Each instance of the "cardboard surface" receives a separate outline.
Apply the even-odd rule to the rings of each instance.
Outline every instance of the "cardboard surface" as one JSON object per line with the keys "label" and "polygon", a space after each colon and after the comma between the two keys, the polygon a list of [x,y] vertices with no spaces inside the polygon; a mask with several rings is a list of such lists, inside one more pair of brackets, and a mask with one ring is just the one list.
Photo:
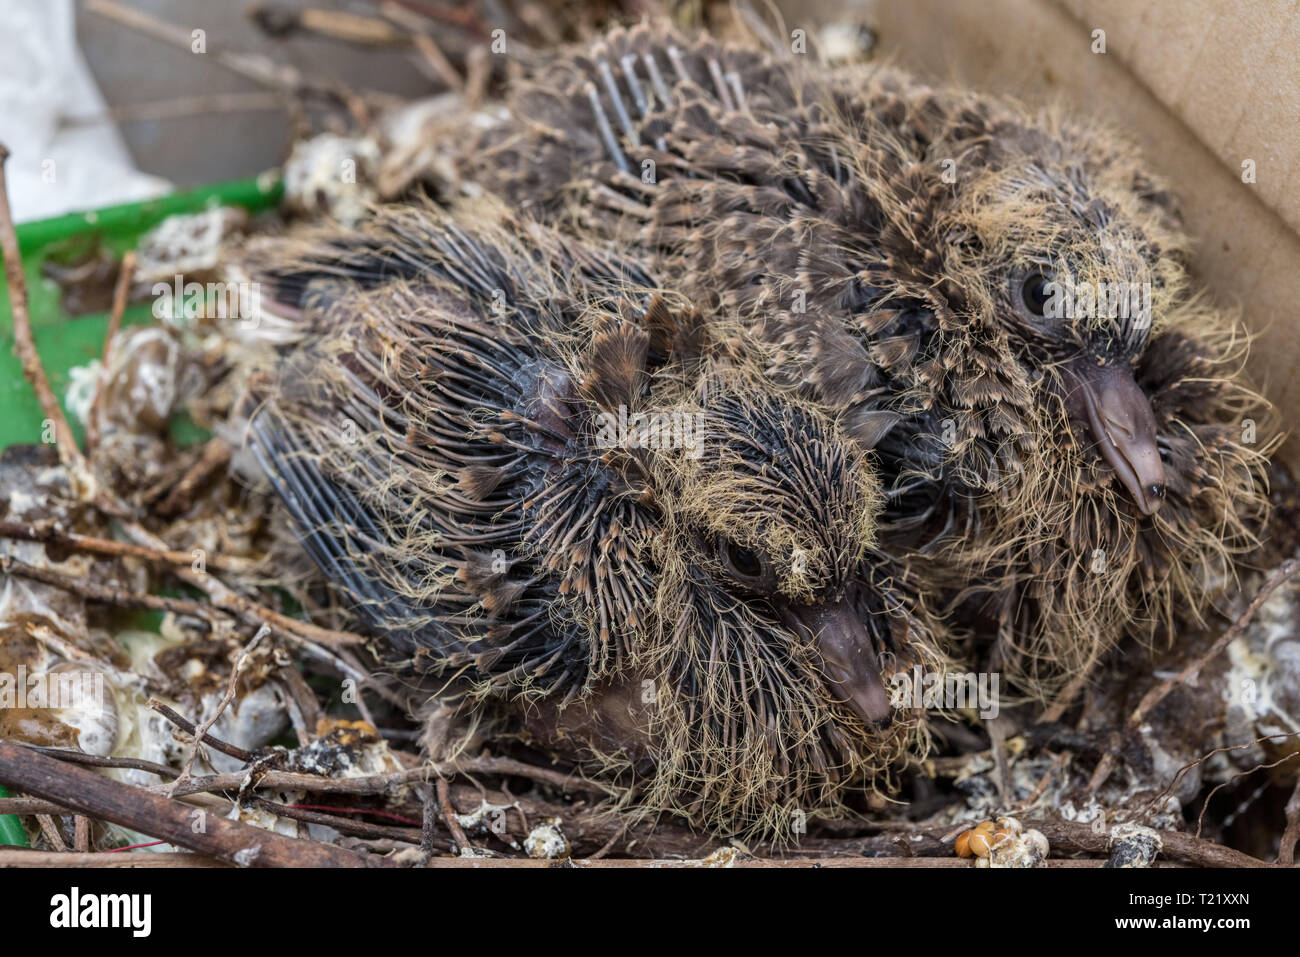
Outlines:
{"label": "cardboard surface", "polygon": [[[1153,171],[1173,183],[1182,203],[1187,228],[1196,241],[1195,270],[1220,304],[1240,306],[1256,338],[1248,365],[1256,383],[1279,408],[1281,428],[1291,436],[1281,454],[1293,469],[1300,468],[1300,375],[1300,188],[1300,4],[1292,0],[1258,0],[1224,5],[1202,0],[1133,3],[1118,0],[879,0],[871,12],[883,54],[931,81],[960,83],[1038,103],[1060,99],[1078,110],[1104,118],[1136,140],[1150,158]],[[1256,184],[1241,182],[1241,160],[1255,159]],[[1106,54],[1092,53],[1094,29],[1106,30]]]}

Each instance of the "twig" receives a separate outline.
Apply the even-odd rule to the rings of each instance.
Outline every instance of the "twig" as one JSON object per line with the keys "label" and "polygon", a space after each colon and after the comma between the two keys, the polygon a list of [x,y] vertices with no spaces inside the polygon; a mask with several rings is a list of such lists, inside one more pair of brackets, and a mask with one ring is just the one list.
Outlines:
{"label": "twig", "polygon": [[63,853],[28,850],[0,849],[0,868],[17,867],[21,868],[40,867],[69,868],[168,868],[225,867],[229,865],[204,855],[185,852],[162,854],[153,853],[135,854],[77,853]]}
{"label": "twig", "polygon": [[193,828],[195,809],[140,788],[132,787],[7,741],[0,741],[0,782],[30,794],[63,804],[75,812],[114,823],[227,862],[245,866],[338,866],[355,867],[387,863],[369,860],[352,852],[321,842],[292,839],[207,813],[203,828]]}
{"label": "twig", "polygon": [[[1227,867],[1266,868],[1272,865],[1233,849],[1204,840],[1183,832],[1156,830],[1162,842],[1162,854],[1171,859],[1204,867]],[[1111,827],[1095,830],[1091,824],[1053,820],[1025,820],[1024,827],[1038,829],[1048,840],[1054,851],[1058,848],[1095,853],[1109,854],[1111,840]]]}
{"label": "twig", "polygon": [[213,438],[204,445],[199,456],[161,502],[153,508],[154,513],[164,518],[176,517],[190,507],[197,491],[207,483],[213,475],[227,466],[232,456],[232,449],[226,441],[220,438]]}
{"label": "twig", "polygon": [[[299,71],[291,67],[276,63],[265,57],[232,52],[208,45],[206,55],[223,67],[258,83],[288,94],[314,93],[333,99],[332,93],[304,80]],[[86,0],[85,9],[89,12],[116,22],[132,30],[186,51],[193,50],[194,39],[190,31],[159,19],[141,11],[110,0]]]}
{"label": "twig", "polygon": [[255,4],[245,9],[245,14],[267,33],[277,39],[284,39],[302,32],[348,43],[376,47],[403,46],[409,37],[384,20],[336,10],[309,8],[299,10]]}
{"label": "twig", "polygon": [[1297,843],[1300,839],[1300,776],[1297,776],[1296,784],[1292,794],[1285,807],[1286,825],[1280,842],[1277,863],[1285,867],[1292,867],[1295,862],[1295,852]]}
{"label": "twig", "polygon": [[85,815],[76,815],[74,821],[74,851],[82,853],[90,851],[90,821]]}
{"label": "twig", "polygon": [[52,569],[33,566],[8,556],[0,556],[0,574],[17,576],[42,582],[78,595],[89,600],[126,608],[168,612],[193,618],[213,624],[213,609],[196,601],[136,592],[102,585]]}
{"label": "twig", "polygon": [[36,394],[45,418],[53,427],[60,460],[69,471],[74,487],[80,494],[94,488],[93,479],[61,407],[51,388],[34,343],[31,330],[27,291],[21,256],[7,192],[5,168],[10,151],[0,142],[0,249],[2,253],[13,320],[14,348],[21,362],[24,374]]}
{"label": "twig", "polygon": [[224,774],[217,774],[193,778],[178,785],[176,797],[202,792],[239,791],[247,786],[251,789],[262,787],[277,790],[298,790],[320,793],[341,793],[357,795],[379,794],[412,782],[426,780],[431,771],[426,767],[387,774],[355,778],[329,778],[311,774],[271,770],[249,782],[247,771]]}
{"label": "twig", "polygon": [[100,436],[103,395],[108,382],[109,368],[112,357],[113,340],[120,329],[136,267],[136,256],[134,251],[127,251],[122,258],[115,288],[112,309],[101,353],[101,362],[96,385],[86,420],[86,456],[92,457]]}
{"label": "twig", "polygon": [[[201,745],[207,738],[207,734],[233,700],[237,690],[239,679],[250,658],[253,650],[271,631],[264,624],[241,651],[234,664],[225,693],[211,716],[194,733],[194,741],[182,768],[180,776],[172,783],[168,797],[174,796],[178,787],[190,779],[190,773],[199,752]],[[247,760],[253,757],[246,752],[241,752],[245,757],[235,754],[230,755],[243,760]],[[236,749],[228,746],[227,754]]]}
{"label": "twig", "polygon": [[251,803],[267,812],[286,818],[329,827],[340,832],[368,838],[387,838],[409,844],[420,844],[421,832],[418,828],[376,824],[312,810],[294,807],[260,798],[254,798]]}
{"label": "twig", "polygon": [[[61,545],[74,550],[106,555],[136,558],[159,564],[192,567],[195,557],[192,552],[161,550],[122,541],[78,534],[66,531],[56,522],[40,522],[30,523],[0,522],[0,538],[5,538]],[[218,556],[206,556],[204,560],[207,566],[217,570],[239,572],[249,572],[255,563],[246,559]]]}
{"label": "twig", "polygon": [[426,861],[433,855],[435,845],[436,823],[438,816],[438,809],[437,800],[433,792],[426,789],[426,793],[422,802],[422,818],[420,844],[421,851]]}
{"label": "twig", "polygon": [[1270,763],[1261,763],[1246,771],[1233,775],[1216,785],[1204,798],[1197,821],[1196,835],[1199,839],[1203,829],[1204,819],[1209,807],[1210,802],[1219,791],[1235,782],[1239,778],[1243,778],[1256,771],[1265,770],[1270,770],[1293,760],[1296,756],[1292,754],[1288,754],[1283,757]]}
{"label": "twig", "polygon": [[1128,721],[1129,727],[1136,729],[1150,712],[1178,685],[1193,680],[1202,668],[1221,653],[1233,641],[1243,633],[1260,608],[1274,591],[1300,571],[1300,560],[1289,559],[1277,568],[1259,590],[1247,608],[1230,628],[1226,630],[1204,654],[1187,665],[1181,672],[1150,691],[1144,696]]}
{"label": "twig", "polygon": [[392,0],[395,4],[412,11],[428,19],[465,30],[478,40],[485,40],[489,38],[489,32],[472,5],[457,7],[449,6],[429,0]]}
{"label": "twig", "polygon": [[442,52],[433,39],[423,32],[417,32],[412,35],[413,44],[424,60],[447,86],[450,91],[459,94],[464,93],[465,85],[460,75]]}
{"label": "twig", "polygon": [[611,835],[604,845],[586,859],[588,861],[594,861],[602,859],[609,853],[626,832],[626,826],[622,826],[618,831]]}
{"label": "twig", "polygon": [[51,815],[46,813],[39,813],[36,817],[41,830],[46,840],[56,852],[66,852],[67,848]]}
{"label": "twig", "polygon": [[462,855],[467,851],[472,851],[475,847],[469,840],[457,818],[457,813],[451,802],[449,788],[447,782],[444,778],[439,777],[435,783],[439,803],[444,821],[447,826],[457,850]]}
{"label": "twig", "polygon": [[257,760],[259,756],[206,733],[196,736],[196,725],[166,705],[155,699],[150,699],[146,705],[193,737],[221,752],[238,760],[250,763]]}
{"label": "twig", "polygon": [[108,757],[88,754],[78,751],[46,747],[28,744],[24,746],[38,753],[64,762],[96,767],[138,770],[154,774],[169,780],[173,779],[179,774],[176,770],[167,766],[142,759],[119,757]]}
{"label": "twig", "polygon": [[426,62],[443,81],[452,92],[462,93],[465,86],[460,75],[427,31],[427,24],[419,17],[390,0],[383,0],[379,7],[381,15],[405,28],[410,32],[412,43]]}
{"label": "twig", "polygon": [[63,127],[97,126],[107,123],[123,125],[230,112],[285,111],[285,95],[272,92],[209,94],[175,98],[144,103],[119,105],[104,113],[80,115],[64,118]]}
{"label": "twig", "polygon": [[[365,643],[366,639],[360,635],[322,628],[309,622],[292,619],[241,595],[225,585],[209,571],[198,572],[191,568],[177,567],[176,574],[183,580],[206,593],[217,608],[238,618],[250,627],[258,628],[265,624],[294,639],[339,646]],[[124,520],[121,524],[123,531],[136,543],[163,552],[170,551],[161,540],[137,521]]]}
{"label": "twig", "polygon": [[[1164,700],[1174,688],[1195,678],[1203,667],[1216,657],[1244,632],[1260,608],[1274,591],[1300,571],[1300,560],[1292,558],[1284,562],[1274,571],[1260,588],[1247,608],[1238,618],[1213,644],[1206,652],[1191,662],[1178,673],[1146,693],[1128,719],[1127,726],[1132,730],[1138,729],[1149,713]],[[1102,756],[1088,783],[1088,790],[1094,792],[1103,785],[1113,769],[1115,761],[1112,751]]]}

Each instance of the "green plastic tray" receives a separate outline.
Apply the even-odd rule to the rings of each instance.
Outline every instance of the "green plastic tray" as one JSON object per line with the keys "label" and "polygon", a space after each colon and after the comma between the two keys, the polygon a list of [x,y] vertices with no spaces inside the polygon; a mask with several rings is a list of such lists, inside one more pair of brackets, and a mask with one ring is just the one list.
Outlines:
{"label": "green plastic tray", "polygon": [[[134,247],[141,235],[168,216],[197,212],[218,205],[240,206],[254,213],[273,207],[281,197],[282,186],[277,176],[263,176],[202,187],[143,202],[121,205],[22,224],[17,230],[27,284],[33,337],[56,396],[64,400],[70,369],[100,357],[109,316],[107,312],[70,315],[61,307],[58,285],[41,274],[47,255],[63,243],[81,238],[92,239],[118,255]],[[14,353],[12,314],[4,277],[0,274],[0,450],[12,444],[41,442],[41,414],[39,404],[22,374],[21,365]],[[122,324],[152,322],[151,306],[143,304],[127,307]],[[70,418],[74,430],[81,441],[80,426]]]}

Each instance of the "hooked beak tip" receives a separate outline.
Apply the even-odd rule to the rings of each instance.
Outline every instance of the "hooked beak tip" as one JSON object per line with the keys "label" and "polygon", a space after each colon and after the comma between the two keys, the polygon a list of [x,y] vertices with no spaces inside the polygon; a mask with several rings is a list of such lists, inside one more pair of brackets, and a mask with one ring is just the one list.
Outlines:
{"label": "hooked beak tip", "polygon": [[881,727],[889,723],[892,716],[892,708],[871,637],[851,601],[845,600],[826,605],[786,608],[787,617],[811,638],[821,660],[824,682],[833,695],[847,706],[870,727]]}
{"label": "hooked beak tip", "polygon": [[1137,383],[1131,371],[1123,365],[1100,366],[1088,359],[1081,359],[1064,366],[1067,389],[1066,401],[1072,413],[1086,422],[1103,458],[1110,464],[1140,510],[1146,516],[1153,515],[1162,505],[1166,495],[1164,468],[1158,449],[1156,423],[1149,399]]}

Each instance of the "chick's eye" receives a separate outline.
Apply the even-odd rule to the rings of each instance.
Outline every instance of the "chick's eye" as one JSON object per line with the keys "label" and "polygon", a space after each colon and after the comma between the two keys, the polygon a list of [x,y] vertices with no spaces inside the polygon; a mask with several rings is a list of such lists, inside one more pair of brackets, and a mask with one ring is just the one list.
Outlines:
{"label": "chick's eye", "polygon": [[1027,312],[1036,317],[1042,318],[1045,314],[1047,301],[1050,297],[1048,286],[1049,280],[1043,274],[1035,272],[1025,277],[1020,285],[1019,294],[1022,303]]}
{"label": "chick's eye", "polygon": [[730,572],[743,582],[754,583],[762,579],[765,574],[765,565],[762,559],[755,551],[730,541],[724,543],[723,552],[725,562]]}

